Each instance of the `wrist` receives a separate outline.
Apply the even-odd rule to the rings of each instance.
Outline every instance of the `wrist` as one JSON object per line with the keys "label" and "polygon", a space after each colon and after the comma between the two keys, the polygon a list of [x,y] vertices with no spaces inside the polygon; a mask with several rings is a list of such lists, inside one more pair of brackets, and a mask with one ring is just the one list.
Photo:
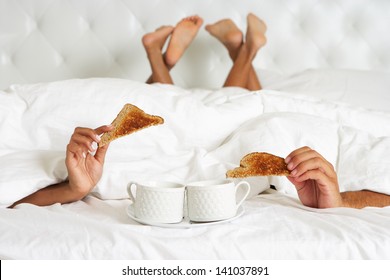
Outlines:
{"label": "wrist", "polygon": [[353,208],[353,206],[352,206],[349,198],[347,194],[348,193],[342,192],[344,193],[340,193],[341,201],[341,207]]}
{"label": "wrist", "polygon": [[83,187],[78,185],[71,181],[68,181],[68,197],[72,198],[72,200],[76,201],[82,199],[89,194],[90,190],[94,187]]}
{"label": "wrist", "polygon": [[331,196],[320,205],[319,208],[331,208],[344,207],[348,207],[344,205],[343,197],[338,193],[336,194],[334,194]]}

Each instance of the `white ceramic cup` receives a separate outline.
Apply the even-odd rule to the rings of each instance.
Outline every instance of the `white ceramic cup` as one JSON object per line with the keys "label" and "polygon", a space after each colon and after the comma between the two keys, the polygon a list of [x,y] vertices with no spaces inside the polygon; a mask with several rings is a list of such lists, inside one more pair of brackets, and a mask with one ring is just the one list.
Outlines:
{"label": "white ceramic cup", "polygon": [[178,223],[182,221],[184,213],[184,209],[185,186],[181,184],[169,182],[157,181],[149,181],[147,182],[130,182],[127,187],[130,200],[133,201],[133,210],[136,218],[142,221],[152,223]]}
{"label": "white ceramic cup", "polygon": [[[250,191],[250,187],[249,183],[242,181],[236,184],[231,180],[210,180],[208,181],[202,181],[190,183],[186,185],[187,197],[187,206],[188,216],[191,221],[198,222],[208,222],[222,220],[231,218],[235,216],[239,207],[248,195]],[[237,191],[241,186],[244,190],[244,193],[241,198],[237,199]]]}

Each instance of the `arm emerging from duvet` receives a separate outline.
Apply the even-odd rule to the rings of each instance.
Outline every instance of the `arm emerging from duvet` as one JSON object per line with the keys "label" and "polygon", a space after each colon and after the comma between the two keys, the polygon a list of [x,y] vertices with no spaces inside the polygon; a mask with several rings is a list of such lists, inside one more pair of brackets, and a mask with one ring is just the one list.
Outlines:
{"label": "arm emerging from duvet", "polygon": [[340,193],[336,172],[331,164],[317,152],[307,147],[302,147],[289,154],[286,158],[287,168],[292,172],[288,178],[295,186],[297,190],[299,198],[303,204],[310,207],[319,208],[346,207],[357,208],[361,208],[369,206],[378,207],[382,207],[390,205],[390,196],[385,194],[373,192],[367,190],[346,192]]}
{"label": "arm emerging from duvet", "polygon": [[[112,126],[102,126],[95,129],[76,127],[67,147],[66,154],[66,165],[68,172],[68,180],[63,182],[46,187],[14,203],[10,208],[12,208],[18,204],[23,203],[29,203],[41,206],[50,205],[56,203],[70,203],[81,199],[87,195],[96,185],[102,175],[104,160],[109,144],[99,147],[95,151],[93,147],[93,142],[99,143],[100,139],[99,135],[112,129]],[[94,156],[90,153],[95,152]]]}

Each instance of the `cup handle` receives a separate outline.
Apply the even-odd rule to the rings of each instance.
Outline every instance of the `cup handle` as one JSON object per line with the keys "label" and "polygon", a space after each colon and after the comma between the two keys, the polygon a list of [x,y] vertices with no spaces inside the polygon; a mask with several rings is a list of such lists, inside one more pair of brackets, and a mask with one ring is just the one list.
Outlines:
{"label": "cup handle", "polygon": [[249,194],[250,190],[250,184],[248,182],[244,181],[240,181],[236,186],[236,193],[240,186],[244,186],[245,189],[246,187],[246,192],[239,202],[237,203],[236,208],[237,210],[241,204],[242,204]]}
{"label": "cup handle", "polygon": [[138,185],[134,182],[130,182],[127,186],[127,191],[129,195],[130,200],[134,203],[135,203],[135,198],[132,192],[132,187],[133,185],[137,186]]}

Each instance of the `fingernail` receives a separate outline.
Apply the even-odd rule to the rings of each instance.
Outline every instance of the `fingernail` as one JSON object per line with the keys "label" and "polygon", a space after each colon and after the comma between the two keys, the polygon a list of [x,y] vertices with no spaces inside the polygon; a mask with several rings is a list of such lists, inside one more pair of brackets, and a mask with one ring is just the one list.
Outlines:
{"label": "fingernail", "polygon": [[96,137],[97,142],[100,142],[101,138],[99,135],[95,135]]}
{"label": "fingernail", "polygon": [[83,158],[86,158],[86,153],[84,151],[82,154]]}
{"label": "fingernail", "polygon": [[291,170],[293,169],[293,163],[289,163],[287,166],[288,169]]}
{"label": "fingernail", "polygon": [[293,176],[296,175],[297,171],[296,169],[292,171],[291,172],[290,174]]}
{"label": "fingernail", "polygon": [[290,157],[286,157],[285,159],[285,163],[288,164],[290,162],[291,158]]}
{"label": "fingernail", "polygon": [[96,142],[92,142],[92,145],[91,143],[90,148],[91,152],[94,152],[97,148],[97,143]]}

